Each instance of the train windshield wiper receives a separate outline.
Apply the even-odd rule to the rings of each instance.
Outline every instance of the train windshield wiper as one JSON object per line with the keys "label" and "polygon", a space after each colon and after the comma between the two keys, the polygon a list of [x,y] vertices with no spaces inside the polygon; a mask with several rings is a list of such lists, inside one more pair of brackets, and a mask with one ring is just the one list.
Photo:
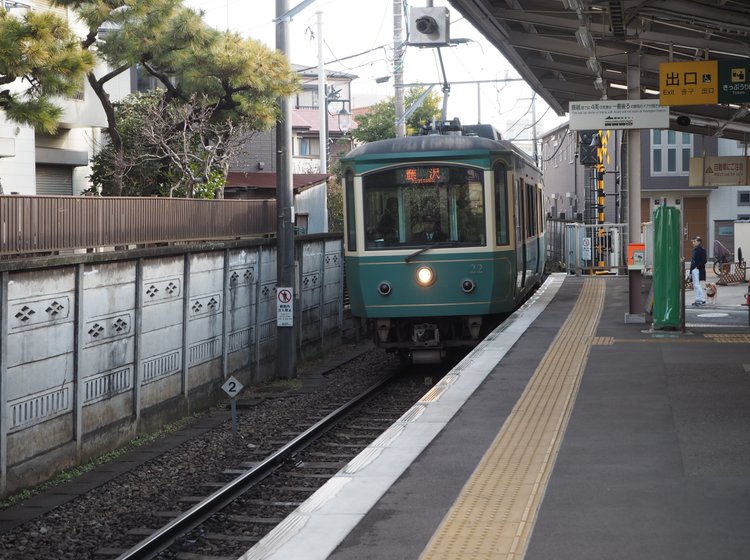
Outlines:
{"label": "train windshield wiper", "polygon": [[462,244],[456,242],[440,242],[420,248],[420,249],[409,255],[405,258],[405,262],[409,262],[416,257],[421,254],[429,250],[437,248],[441,248],[456,247]]}

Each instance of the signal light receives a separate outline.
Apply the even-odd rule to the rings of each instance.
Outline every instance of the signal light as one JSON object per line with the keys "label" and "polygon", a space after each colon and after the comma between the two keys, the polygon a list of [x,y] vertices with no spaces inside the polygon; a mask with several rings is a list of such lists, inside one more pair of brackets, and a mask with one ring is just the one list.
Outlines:
{"label": "signal light", "polygon": [[579,131],[579,160],[582,165],[595,165],[599,163],[597,155],[597,150],[601,145],[601,140],[598,134],[595,130],[588,130],[584,131]]}

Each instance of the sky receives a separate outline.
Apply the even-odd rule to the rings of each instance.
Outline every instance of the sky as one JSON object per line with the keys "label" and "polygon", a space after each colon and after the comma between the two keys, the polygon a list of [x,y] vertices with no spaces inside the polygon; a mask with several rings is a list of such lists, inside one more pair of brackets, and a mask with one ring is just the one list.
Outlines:
{"label": "sky", "polygon": [[[352,83],[354,106],[369,104],[378,98],[393,96],[393,0],[317,0],[295,15],[289,27],[289,58],[291,63],[318,67],[317,12],[322,12],[325,68],[358,76]],[[498,51],[454,9],[445,0],[433,0],[434,7],[446,6],[450,13],[450,40],[468,39],[459,45],[441,48],[446,78],[451,85],[447,109],[447,118],[458,117],[463,124],[492,123],[506,138],[512,140],[524,123],[531,125],[533,92]],[[276,2],[271,0],[185,0],[185,5],[203,11],[205,21],[215,29],[236,31],[243,36],[258,40],[275,50]],[[436,49],[411,47],[406,48],[404,63],[404,84],[441,84],[444,80]],[[538,97],[535,106],[538,134],[553,128],[563,121]],[[426,7],[426,0],[406,0],[412,7]],[[455,83],[514,79],[478,85]],[[303,0],[289,0],[290,9],[296,6]],[[376,79],[391,76],[389,81],[377,84]],[[441,85],[436,85],[433,91],[442,92]]]}

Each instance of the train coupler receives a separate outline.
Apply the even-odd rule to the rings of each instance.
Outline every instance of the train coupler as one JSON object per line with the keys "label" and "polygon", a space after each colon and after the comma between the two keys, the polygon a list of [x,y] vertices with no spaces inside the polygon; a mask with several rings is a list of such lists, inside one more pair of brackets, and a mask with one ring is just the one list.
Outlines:
{"label": "train coupler", "polygon": [[417,345],[427,347],[432,347],[440,345],[440,333],[437,324],[427,323],[422,323],[420,324],[415,324],[412,329],[412,342]]}

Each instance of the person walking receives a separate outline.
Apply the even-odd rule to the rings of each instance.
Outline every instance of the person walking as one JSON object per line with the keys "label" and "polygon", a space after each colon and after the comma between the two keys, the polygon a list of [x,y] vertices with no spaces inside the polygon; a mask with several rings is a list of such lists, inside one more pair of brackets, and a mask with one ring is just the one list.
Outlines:
{"label": "person walking", "polygon": [[692,241],[693,247],[690,270],[695,299],[692,306],[703,306],[706,302],[706,297],[705,292],[700,283],[706,280],[705,266],[707,262],[707,255],[705,250],[702,245],[702,241],[701,237],[695,237]]}

